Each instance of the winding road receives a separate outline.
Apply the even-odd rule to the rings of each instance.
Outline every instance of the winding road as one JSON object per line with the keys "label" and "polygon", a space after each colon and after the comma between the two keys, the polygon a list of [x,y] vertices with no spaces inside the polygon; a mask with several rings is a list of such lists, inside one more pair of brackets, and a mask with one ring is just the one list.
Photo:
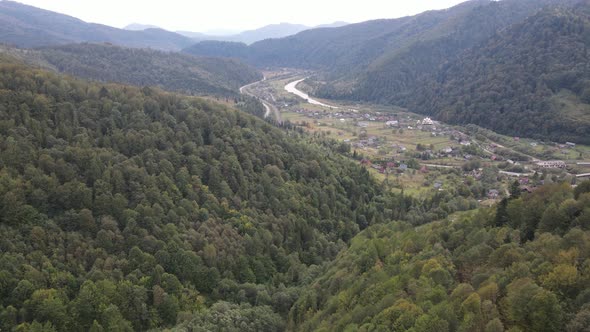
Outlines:
{"label": "winding road", "polygon": [[280,113],[276,107],[270,103],[252,93],[248,89],[267,80],[264,76],[263,79],[259,81],[248,84],[244,86],[240,87],[239,92],[246,95],[259,99],[264,106],[265,110],[264,118],[268,118],[273,112],[276,120],[280,123],[282,123],[282,119]]}

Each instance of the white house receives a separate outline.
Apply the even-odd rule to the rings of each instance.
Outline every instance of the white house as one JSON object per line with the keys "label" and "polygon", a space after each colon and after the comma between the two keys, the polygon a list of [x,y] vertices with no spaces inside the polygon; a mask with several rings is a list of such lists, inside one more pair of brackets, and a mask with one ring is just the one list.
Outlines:
{"label": "white house", "polygon": [[434,121],[429,117],[426,117],[426,118],[422,120],[422,125],[434,125]]}

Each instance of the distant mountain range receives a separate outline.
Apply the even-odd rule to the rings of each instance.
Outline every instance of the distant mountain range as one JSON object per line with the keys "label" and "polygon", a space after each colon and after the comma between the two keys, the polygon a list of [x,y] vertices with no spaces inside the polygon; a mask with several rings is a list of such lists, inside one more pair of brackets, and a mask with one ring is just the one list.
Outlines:
{"label": "distant mountain range", "polygon": [[[198,32],[189,32],[185,31],[171,32],[152,25],[133,23],[122,29],[99,24],[89,23],[70,16],[53,12],[22,4],[17,2],[4,0],[0,2],[0,42],[18,47],[31,47],[50,46],[86,42],[94,43],[103,42],[129,47],[140,48],[150,48],[171,51],[178,51],[199,41],[208,40],[216,40],[242,42],[248,44],[264,39],[285,37],[313,27],[287,23],[274,24],[232,35],[216,36]],[[328,27],[343,26],[345,22],[337,22],[320,27]]]}
{"label": "distant mountain range", "polygon": [[345,22],[335,22],[333,23],[312,27],[298,24],[284,23],[268,25],[258,29],[245,31],[237,35],[219,39],[219,40],[241,42],[248,44],[263,40],[281,38],[297,34],[302,31],[318,28],[339,27],[349,24]]}
{"label": "distant mountain range", "polygon": [[164,50],[179,50],[194,43],[192,39],[182,35],[160,29],[150,29],[139,31],[132,31],[120,29],[98,24],[88,23],[73,17],[41,9],[11,1],[0,1],[0,42],[20,47],[33,47],[57,45],[84,42],[106,42],[129,47],[150,48]]}
{"label": "distant mountain range", "polygon": [[[257,29],[244,31],[239,33],[231,34],[218,35],[199,32],[181,31],[175,31],[177,33],[198,41],[212,40],[221,41],[239,42],[247,44],[251,44],[255,42],[267,39],[280,38],[294,35],[302,31],[311,29],[320,28],[340,27],[349,24],[345,22],[338,21],[330,24],[325,24],[313,27],[299,24],[283,23],[267,25]],[[141,30],[158,28],[157,26],[134,23],[125,27],[124,29],[135,31]]]}
{"label": "distant mountain range", "polygon": [[153,25],[142,24],[136,23],[132,23],[123,28],[123,29],[127,30],[136,31],[140,31],[148,29],[161,29],[160,27]]}
{"label": "distant mountain range", "polygon": [[291,67],[318,70],[320,74],[314,78],[315,96],[402,106],[414,112],[427,114],[452,123],[474,123],[503,133],[562,141],[569,140],[590,143],[590,92],[586,88],[590,79],[587,50],[590,45],[587,12],[589,0],[472,0],[446,10],[426,12],[415,16],[396,19],[370,21],[338,28],[308,30],[285,38],[260,41],[252,44],[206,41],[183,50],[190,54],[239,58],[261,67]]}

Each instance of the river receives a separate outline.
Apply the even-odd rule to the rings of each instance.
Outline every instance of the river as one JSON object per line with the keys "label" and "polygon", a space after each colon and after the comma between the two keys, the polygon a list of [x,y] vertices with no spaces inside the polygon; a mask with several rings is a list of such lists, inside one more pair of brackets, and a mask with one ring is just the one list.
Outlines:
{"label": "river", "polygon": [[290,83],[286,85],[284,89],[288,92],[296,95],[304,99],[309,103],[315,105],[317,105],[333,109],[338,109],[339,107],[334,106],[323,103],[312,98],[307,94],[297,89],[296,86],[301,82],[305,80],[307,78],[304,78]]}

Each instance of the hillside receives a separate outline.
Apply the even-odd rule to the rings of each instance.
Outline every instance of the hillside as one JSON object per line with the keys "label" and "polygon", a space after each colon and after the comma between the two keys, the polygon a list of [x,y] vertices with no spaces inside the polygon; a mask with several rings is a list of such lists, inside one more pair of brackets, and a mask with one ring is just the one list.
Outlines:
{"label": "hillside", "polygon": [[[499,2],[488,0],[472,0],[446,10],[430,11],[415,16],[396,19],[383,19],[348,25],[336,28],[307,30],[290,37],[257,42],[247,47],[247,54],[233,53],[234,49],[226,49],[225,57],[241,57],[256,65],[263,66],[295,67],[326,70],[337,77],[344,77],[361,72],[404,52],[411,52],[413,48],[429,43],[444,45],[451,40],[457,41],[447,47],[456,52],[467,48],[492,36],[497,30],[519,21],[530,15],[544,5],[573,2],[575,0],[507,0]],[[195,45],[185,51],[198,55],[207,51],[206,46],[218,48],[214,43],[206,45]],[[430,56],[437,61],[441,61],[444,54],[433,52]]]}
{"label": "hillside", "polygon": [[106,42],[128,47],[149,48],[164,50],[179,50],[195,43],[192,39],[179,34],[159,29],[149,29],[141,31],[132,31],[120,29],[98,24],[87,23],[75,18],[65,15],[48,11],[7,0],[0,2],[0,43],[27,48],[85,42]]}
{"label": "hillside", "polygon": [[232,58],[239,59],[243,61],[250,61],[250,50],[248,45],[239,42],[223,41],[205,40],[182,50],[183,53],[189,54],[197,56],[213,57]]}
{"label": "hillside", "polygon": [[299,293],[299,287],[313,276],[319,265],[332,259],[360,229],[374,223],[404,215],[411,202],[401,204],[402,196],[382,194],[365,169],[334,152],[341,145],[298,136],[297,132],[286,133],[250,115],[199,99],[122,85],[90,83],[26,67],[0,55],[0,227],[0,330],[80,331],[85,330],[128,331],[187,324],[221,324],[220,317],[230,330],[255,331],[277,331],[283,328],[286,315]]}
{"label": "hillside", "polygon": [[484,210],[476,214],[472,213],[417,228],[401,223],[372,226],[354,238],[351,245],[302,295],[291,310],[288,330],[295,331],[518,331],[587,331],[590,321],[590,181],[573,192],[568,184],[547,186],[534,193],[509,200],[504,210]]}
{"label": "hillside", "polygon": [[[563,142],[568,141],[590,144],[590,70],[588,50],[590,46],[590,3],[572,8],[560,8],[546,10],[499,34],[482,45],[467,52],[455,60],[445,65],[432,76],[418,81],[418,87],[405,96],[393,97],[389,102],[399,102],[413,110],[434,116],[442,120],[454,123],[474,123],[502,133]],[[375,83],[379,78],[373,77]],[[372,88],[378,88],[374,83]]]}
{"label": "hillside", "polygon": [[[170,53],[141,49],[135,49],[99,44],[75,44],[63,46],[39,49],[42,59],[50,64],[60,71],[79,77],[107,82],[114,82],[125,83],[140,86],[152,86],[191,95],[234,95],[238,93],[239,87],[261,79],[262,75],[255,69],[236,60],[198,57],[177,53]],[[27,52],[27,56],[31,57],[31,52]]]}

